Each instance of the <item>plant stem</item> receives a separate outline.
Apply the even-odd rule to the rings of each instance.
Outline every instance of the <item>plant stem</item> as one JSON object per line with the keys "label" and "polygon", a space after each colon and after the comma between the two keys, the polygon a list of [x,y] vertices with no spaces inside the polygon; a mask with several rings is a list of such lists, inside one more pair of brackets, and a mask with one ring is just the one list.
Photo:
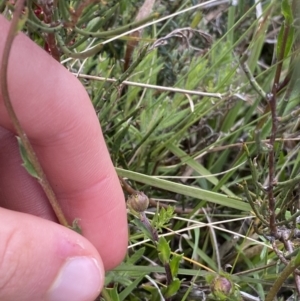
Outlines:
{"label": "plant stem", "polygon": [[278,55],[277,61],[278,61],[273,84],[271,92],[266,95],[268,102],[269,100],[269,105],[271,113],[272,123],[272,127],[270,136],[269,165],[269,180],[268,195],[270,216],[269,225],[270,225],[271,235],[275,237],[277,236],[276,218],[275,209],[274,184],[276,166],[275,157],[275,143],[277,131],[277,125],[278,121],[277,116],[277,92],[279,84],[285,50],[289,32],[290,29],[289,26],[285,26],[283,36],[282,46]]}
{"label": "plant stem", "polygon": [[[153,241],[156,247],[159,241],[159,237],[157,231],[151,224],[144,211],[140,212],[139,213],[139,218],[142,223],[145,227],[150,233]],[[166,275],[166,284],[169,286],[173,281],[173,276],[171,270],[170,264],[171,263],[168,262],[164,263],[164,267]],[[123,188],[130,194],[138,194],[139,192],[131,187],[120,175],[119,178]],[[170,299],[168,298],[164,301],[169,301]]]}
{"label": "plant stem", "polygon": [[[52,31],[52,33],[47,33],[45,41],[46,41],[49,48],[49,51],[51,55],[56,61],[60,62],[60,52],[56,43],[55,39],[55,35]],[[50,3],[42,3],[40,4],[42,8],[44,15],[44,23],[49,24],[51,24],[53,21],[53,11],[56,9],[57,3],[53,2],[48,2]]]}
{"label": "plant stem", "polygon": [[8,33],[5,44],[1,64],[0,74],[1,82],[1,89],[3,97],[4,104],[7,110],[9,116],[18,136],[19,136],[22,143],[26,151],[27,155],[35,170],[38,176],[39,183],[40,183],[60,223],[65,226],[69,226],[67,221],[56,198],[55,194],[50,185],[44,172],[34,151],[32,146],[17,117],[10,99],[8,88],[7,75],[10,51],[15,37],[18,33],[18,26],[22,12],[24,6],[25,0],[17,1]]}
{"label": "plant stem", "polygon": [[141,212],[140,215],[140,219],[141,221],[151,234],[152,238],[152,240],[156,243],[157,243],[159,239],[157,231],[153,227],[149,221],[145,213],[146,212]]}
{"label": "plant stem", "polygon": [[265,301],[272,301],[276,300],[276,295],[279,290],[282,286],[286,280],[294,271],[299,265],[298,266],[295,262],[295,260],[291,260],[290,262],[278,276],[275,281],[273,285],[270,289],[265,299]]}

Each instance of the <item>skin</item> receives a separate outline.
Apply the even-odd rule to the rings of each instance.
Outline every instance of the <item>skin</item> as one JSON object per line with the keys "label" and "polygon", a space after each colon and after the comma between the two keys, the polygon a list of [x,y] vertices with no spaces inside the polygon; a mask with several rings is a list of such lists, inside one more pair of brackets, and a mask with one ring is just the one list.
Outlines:
{"label": "skin", "polygon": [[[24,35],[19,33],[13,43],[9,61],[8,80],[9,94],[17,115],[26,133],[30,140],[67,219],[71,223],[75,218],[79,218],[83,236],[58,224],[55,216],[41,188],[34,178],[30,177],[23,167],[13,127],[3,102],[2,93],[0,89],[0,230],[1,237],[0,252],[0,300],[17,300],[14,291],[25,292],[28,300],[45,300],[44,295],[56,276],[59,269],[67,258],[82,255],[95,257],[104,272],[117,266],[123,260],[127,247],[127,226],[125,202],[122,191],[103,138],[99,122],[87,93],[79,81],[57,62]],[[0,15],[0,60],[1,60],[9,23]],[[37,280],[41,284],[39,288],[29,289]],[[31,276],[24,286],[24,278],[27,274]]]}

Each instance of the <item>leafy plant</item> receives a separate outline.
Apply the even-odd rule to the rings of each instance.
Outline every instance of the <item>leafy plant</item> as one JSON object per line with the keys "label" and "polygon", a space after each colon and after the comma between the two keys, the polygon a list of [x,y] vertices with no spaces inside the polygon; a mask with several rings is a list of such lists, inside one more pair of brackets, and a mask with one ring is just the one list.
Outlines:
{"label": "leafy plant", "polygon": [[[99,118],[108,147],[125,192],[128,196],[130,241],[127,258],[121,266],[107,274],[106,287],[99,298],[106,300],[273,300],[288,300],[292,296],[299,298],[300,291],[298,266],[299,212],[299,93],[298,84],[300,7],[297,0],[237,1],[223,1],[213,0],[200,3],[185,1],[162,1],[158,4],[153,1],[53,1],[50,8],[46,1],[28,1],[18,26],[80,79],[88,92]],[[18,8],[10,3],[0,4],[1,12],[9,18]]]}

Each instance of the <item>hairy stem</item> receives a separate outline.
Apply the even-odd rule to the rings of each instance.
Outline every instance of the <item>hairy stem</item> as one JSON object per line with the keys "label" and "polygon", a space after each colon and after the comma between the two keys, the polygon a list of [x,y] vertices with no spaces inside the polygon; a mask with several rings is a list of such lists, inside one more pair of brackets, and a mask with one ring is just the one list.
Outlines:
{"label": "hairy stem", "polygon": [[28,157],[36,172],[38,176],[39,181],[58,219],[61,224],[68,227],[68,223],[64,215],[53,191],[42,168],[30,142],[15,112],[12,104],[10,98],[8,88],[7,75],[10,51],[15,37],[18,33],[18,27],[23,8],[24,6],[25,0],[19,0],[16,4],[12,19],[8,33],[5,44],[1,64],[0,74],[1,82],[1,88],[4,104],[7,110],[9,116],[17,134],[19,136],[22,143],[26,151]]}

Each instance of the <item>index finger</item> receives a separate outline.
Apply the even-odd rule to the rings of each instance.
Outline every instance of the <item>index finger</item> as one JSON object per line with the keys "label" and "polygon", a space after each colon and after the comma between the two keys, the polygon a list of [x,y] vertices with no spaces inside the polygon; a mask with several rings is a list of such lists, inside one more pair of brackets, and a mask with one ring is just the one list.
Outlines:
{"label": "index finger", "polygon": [[[9,60],[8,81],[9,94],[17,115],[26,133],[30,140],[53,189],[69,222],[79,217],[83,233],[97,248],[107,269],[115,266],[123,258],[127,244],[127,224],[124,197],[101,132],[99,122],[87,93],[79,81],[62,66],[36,45],[23,34],[18,34],[14,41]],[[14,130],[3,103],[1,91],[0,92],[0,125],[13,132]],[[2,37],[6,37],[9,23],[0,15],[0,29]],[[0,38],[0,58],[2,56],[5,39]]]}

